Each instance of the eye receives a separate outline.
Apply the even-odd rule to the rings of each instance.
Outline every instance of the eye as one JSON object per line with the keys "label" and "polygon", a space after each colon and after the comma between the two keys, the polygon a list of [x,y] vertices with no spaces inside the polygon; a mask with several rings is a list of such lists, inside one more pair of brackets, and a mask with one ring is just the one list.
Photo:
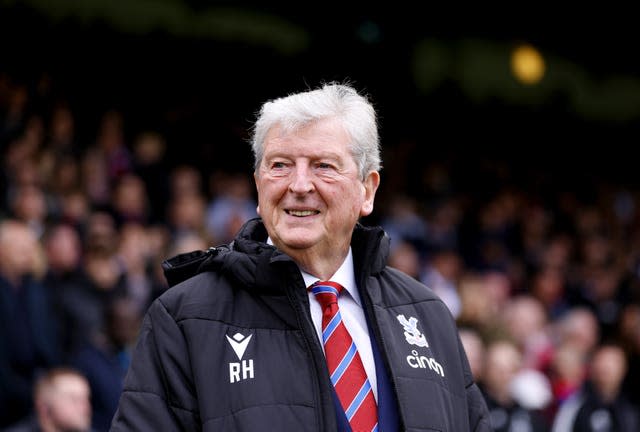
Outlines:
{"label": "eye", "polygon": [[285,167],[286,166],[284,162],[274,162],[271,164],[271,168],[274,169],[281,169]]}
{"label": "eye", "polygon": [[325,162],[321,162],[317,164],[317,167],[321,169],[330,169],[334,167],[330,164]]}

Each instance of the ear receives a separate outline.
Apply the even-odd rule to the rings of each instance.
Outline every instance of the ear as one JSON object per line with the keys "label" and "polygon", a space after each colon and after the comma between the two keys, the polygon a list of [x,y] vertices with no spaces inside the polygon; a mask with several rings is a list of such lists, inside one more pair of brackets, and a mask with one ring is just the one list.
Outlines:
{"label": "ear", "polygon": [[[258,180],[258,176],[257,171],[254,171],[253,175],[257,193],[258,193],[258,198],[260,195],[259,184]],[[257,207],[256,206],[256,211],[259,216],[261,216],[260,213],[260,208],[259,203]]]}
{"label": "ear", "polygon": [[376,171],[371,171],[363,182],[364,192],[364,200],[360,212],[360,217],[368,216],[373,211],[375,195],[379,185],[380,181],[380,174]]}

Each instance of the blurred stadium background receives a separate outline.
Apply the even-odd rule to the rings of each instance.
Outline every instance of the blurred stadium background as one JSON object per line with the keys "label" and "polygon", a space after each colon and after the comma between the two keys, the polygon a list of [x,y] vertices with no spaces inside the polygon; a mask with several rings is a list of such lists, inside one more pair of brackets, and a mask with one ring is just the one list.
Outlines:
{"label": "blurred stadium background", "polygon": [[[92,384],[95,430],[106,430],[140,319],[149,303],[166,289],[158,264],[171,254],[226,241],[255,209],[248,141],[252,120],[263,101],[330,81],[348,81],[370,96],[379,113],[384,167],[376,210],[365,223],[381,223],[393,238],[392,263],[438,291],[457,318],[476,374],[490,403],[496,430],[506,430],[525,413],[532,430],[549,430],[565,402],[579,393],[595,397],[619,430],[630,430],[618,416],[637,417],[640,373],[629,366],[640,359],[640,182],[634,150],[640,131],[640,28],[629,8],[546,5],[493,8],[475,6],[310,4],[296,7],[259,2],[51,0],[0,0],[0,149],[2,155],[0,267],[3,295],[0,347],[0,428],[29,413],[31,383],[41,370],[65,363],[82,371]],[[8,293],[31,290],[48,301],[12,309]],[[47,344],[35,335],[38,328],[51,332]],[[26,262],[13,259],[23,242]],[[613,396],[602,397],[603,388],[614,388]]]}

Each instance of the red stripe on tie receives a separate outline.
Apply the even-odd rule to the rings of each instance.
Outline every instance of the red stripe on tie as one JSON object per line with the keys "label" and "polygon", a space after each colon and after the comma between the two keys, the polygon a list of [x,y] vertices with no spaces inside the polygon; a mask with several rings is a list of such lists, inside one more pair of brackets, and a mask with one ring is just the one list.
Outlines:
{"label": "red stripe on tie", "polygon": [[[328,369],[341,404],[349,420],[353,432],[371,432],[377,425],[377,406],[358,351],[349,351],[353,342],[351,336],[340,318],[338,322],[333,322],[334,328],[330,336],[324,343],[325,353]],[[336,315],[339,315],[338,296],[343,288],[340,284],[329,281],[320,281],[313,284],[310,288],[321,306],[323,312],[322,319],[322,327],[323,335]],[[363,387],[369,387],[368,392],[362,391]]]}

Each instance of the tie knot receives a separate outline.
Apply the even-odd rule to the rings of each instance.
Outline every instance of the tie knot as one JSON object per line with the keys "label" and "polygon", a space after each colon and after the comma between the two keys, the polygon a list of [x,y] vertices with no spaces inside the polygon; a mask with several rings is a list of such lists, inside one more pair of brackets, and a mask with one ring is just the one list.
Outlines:
{"label": "tie knot", "polygon": [[329,281],[316,281],[310,288],[312,292],[316,298],[323,308],[331,304],[337,303],[337,299],[343,287],[339,284],[335,282]]}

